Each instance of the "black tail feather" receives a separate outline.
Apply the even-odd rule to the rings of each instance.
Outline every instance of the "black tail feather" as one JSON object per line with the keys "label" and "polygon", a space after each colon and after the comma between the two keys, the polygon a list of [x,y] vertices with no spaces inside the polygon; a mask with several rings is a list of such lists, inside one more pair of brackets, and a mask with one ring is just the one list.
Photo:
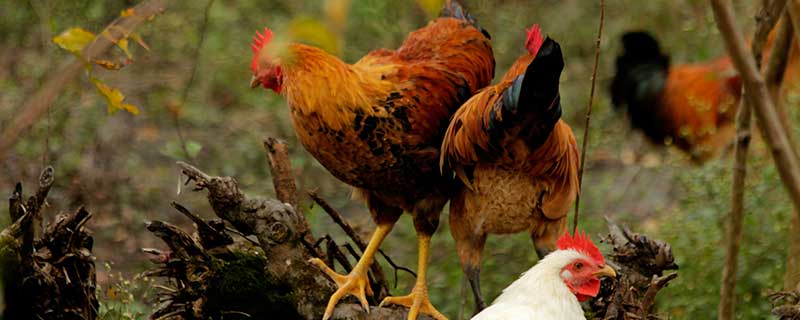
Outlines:
{"label": "black tail feather", "polygon": [[[508,128],[517,124],[526,128],[520,132],[520,137],[528,142],[531,147],[538,147],[549,137],[553,128],[560,118],[562,111],[560,102],[559,85],[560,76],[564,66],[563,55],[559,44],[555,41],[548,37],[541,46],[535,58],[528,66],[525,73],[514,80],[511,87],[504,92],[501,109],[493,109],[491,125],[496,126],[491,132],[499,136]],[[501,116],[497,117],[496,111],[501,112]]]}
{"label": "black tail feather", "polygon": [[463,6],[456,0],[445,0],[444,6],[440,14],[440,17],[450,17],[467,21],[474,26],[479,30],[489,39],[491,39],[491,35],[484,29],[479,25],[476,19],[465,10]]}
{"label": "black tail feather", "polygon": [[610,88],[613,104],[616,109],[627,105],[629,109],[636,109],[650,105],[659,94],[666,76],[669,65],[669,57],[661,53],[659,45],[656,39],[646,32],[637,31],[627,33],[622,36],[623,52],[616,60],[616,73]]}

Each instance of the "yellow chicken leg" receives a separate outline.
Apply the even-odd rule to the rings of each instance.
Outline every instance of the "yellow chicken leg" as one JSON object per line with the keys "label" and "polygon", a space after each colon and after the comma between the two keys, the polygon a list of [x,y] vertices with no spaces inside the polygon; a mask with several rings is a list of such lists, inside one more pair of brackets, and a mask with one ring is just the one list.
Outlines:
{"label": "yellow chicken leg", "polygon": [[384,239],[392,229],[393,224],[379,224],[373,234],[361,258],[351,272],[346,276],[340,275],[326,265],[322,260],[315,258],[309,260],[309,262],[317,266],[335,282],[338,288],[330,298],[322,320],[328,320],[332,315],[335,307],[339,300],[351,294],[358,298],[366,312],[369,312],[369,306],[365,294],[371,295],[372,291],[369,285],[368,272],[376,252]]}
{"label": "yellow chicken leg", "polygon": [[415,320],[420,312],[431,316],[438,320],[447,320],[446,317],[433,307],[428,297],[428,291],[426,281],[427,264],[430,248],[431,235],[425,234],[418,234],[419,249],[418,270],[418,276],[414,287],[409,295],[397,297],[387,297],[381,302],[379,306],[387,304],[393,304],[405,306],[409,308],[408,320]]}

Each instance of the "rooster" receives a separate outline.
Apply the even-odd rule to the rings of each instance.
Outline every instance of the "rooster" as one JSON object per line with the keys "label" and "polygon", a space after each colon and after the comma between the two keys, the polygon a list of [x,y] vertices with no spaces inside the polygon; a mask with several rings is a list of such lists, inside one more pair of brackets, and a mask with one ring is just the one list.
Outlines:
{"label": "rooster", "polygon": [[531,235],[537,254],[541,258],[554,249],[557,237],[566,231],[566,215],[578,192],[577,170],[579,163],[576,141],[569,126],[560,119],[561,111],[559,91],[559,79],[564,63],[560,46],[550,38],[543,40],[538,24],[530,29],[526,42],[527,54],[520,57],[498,83],[475,95],[457,111],[448,128],[442,147],[441,168],[453,168],[462,186],[450,203],[450,224],[463,271],[469,280],[474,295],[476,310],[486,307],[480,291],[480,268],[482,251],[488,234],[502,234],[527,232]]}
{"label": "rooster", "polygon": [[446,319],[431,304],[428,298],[426,280],[427,261],[431,236],[437,228],[440,212],[451,196],[454,183],[453,178],[438,171],[439,148],[448,122],[454,111],[478,90],[490,84],[494,73],[495,63],[488,33],[455,1],[446,1],[441,16],[424,27],[411,33],[399,49],[392,51],[384,49],[371,52],[354,64],[348,64],[318,48],[293,42],[284,50],[274,50],[269,44],[273,36],[269,29],[257,34],[253,46],[251,87],[263,86],[282,95],[288,103],[294,127],[301,144],[335,177],[354,187],[354,196],[364,200],[377,226],[360,260],[348,275],[340,275],[316,258],[311,260],[336,283],[338,288],[329,300],[323,318],[329,318],[339,300],[349,294],[355,295],[368,312],[368,306],[365,294],[369,294],[368,270],[380,245],[404,211],[411,213],[417,234],[419,251],[418,276],[411,294],[401,297],[387,297],[380,304],[396,304],[410,307],[408,319],[415,319],[421,311],[438,319]]}
{"label": "rooster", "polygon": [[[704,63],[671,65],[669,57],[661,52],[658,42],[646,32],[629,32],[622,36],[623,52],[616,60],[616,74],[610,87],[613,105],[617,108],[626,107],[632,127],[642,130],[651,141],[657,144],[674,145],[689,155],[694,162],[701,163],[713,157],[718,151],[731,142],[734,134],[734,116],[739,103],[742,85],[740,78],[732,64],[730,57],[726,56]],[[800,51],[795,41],[783,81],[789,84],[797,80]],[[770,50],[775,34],[773,30],[765,47]]]}
{"label": "rooster", "polygon": [[600,288],[600,276],[617,277],[614,269],[605,264],[604,257],[588,236],[582,233],[573,237],[566,233],[556,241],[558,250],[550,253],[504,290],[494,303],[472,318],[472,320],[570,320],[585,319],[580,303],[596,296]]}

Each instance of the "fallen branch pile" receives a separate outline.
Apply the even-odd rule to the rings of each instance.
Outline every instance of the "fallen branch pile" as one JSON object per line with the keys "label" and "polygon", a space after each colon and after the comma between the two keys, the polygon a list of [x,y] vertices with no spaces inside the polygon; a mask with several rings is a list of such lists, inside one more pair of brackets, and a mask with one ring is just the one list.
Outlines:
{"label": "fallen branch pile", "polygon": [[[197,238],[175,226],[161,221],[148,222],[147,229],[166,243],[171,251],[165,252],[154,249],[144,249],[158,266],[146,274],[165,279],[167,284],[161,288],[160,305],[152,319],[195,319],[218,318],[232,319],[291,318],[316,319],[320,317],[334,288],[333,283],[307,260],[314,257],[323,259],[331,265],[334,260],[347,271],[352,267],[349,258],[358,259],[358,254],[352,246],[345,244],[347,254],[343,253],[340,246],[328,235],[315,241],[304,216],[294,208],[297,197],[286,145],[275,139],[268,139],[265,143],[278,199],[248,196],[239,187],[234,178],[208,175],[196,167],[179,161],[178,165],[187,179],[186,184],[193,182],[195,191],[207,191],[207,199],[218,219],[204,220],[177,203],[172,206],[193,221],[197,229]],[[355,301],[338,304],[332,319],[406,319],[406,309],[396,307],[372,308],[368,316]],[[374,295],[370,301],[374,303],[389,293],[385,278],[378,264],[374,264],[370,277]],[[337,223],[347,230],[349,224],[319,197],[312,195],[332,217],[337,216]],[[364,242],[354,233],[349,233],[359,249]],[[245,240],[234,242],[232,233]],[[325,251],[320,248],[325,243]]]}
{"label": "fallen branch pile", "polygon": [[[248,196],[239,187],[235,179],[210,175],[191,165],[179,161],[178,165],[195,191],[204,191],[216,218],[205,219],[178,203],[172,203],[172,207],[195,223],[195,230],[187,231],[163,221],[149,221],[146,228],[165,243],[169,250],[145,248],[155,266],[144,275],[162,279],[156,309],[150,319],[319,319],[335,286],[329,279],[307,260],[318,257],[349,272],[366,244],[343,217],[323,199],[311,191],[309,195],[350,238],[353,244],[338,245],[329,235],[315,238],[305,217],[295,209],[298,197],[294,180],[285,178],[292,173],[286,146],[278,140],[270,139],[265,144],[279,199]],[[37,192],[24,201],[21,187],[19,183],[10,198],[10,214],[14,223],[0,233],[0,255],[2,259],[6,304],[4,319],[96,319],[98,310],[91,233],[83,227],[92,215],[82,207],[71,214],[59,214],[37,238],[35,228],[53,181],[54,171],[49,167],[42,172]],[[670,247],[665,243],[636,234],[609,221],[610,234],[605,240],[615,248],[608,261],[622,276],[612,281],[604,281],[600,296],[590,305],[597,319],[653,319],[650,309],[659,290],[676,277],[675,272],[662,277],[664,271],[676,268]],[[371,307],[368,315],[354,299],[350,298],[337,306],[331,319],[407,319],[407,310],[402,307]],[[377,262],[369,273],[371,289],[370,303],[374,305],[389,293],[386,277]],[[398,271],[414,272],[396,264],[381,252],[386,261],[394,268],[395,283]]]}
{"label": "fallen branch pile", "polygon": [[3,313],[3,319],[96,319],[99,305],[95,294],[96,284],[94,259],[91,252],[93,243],[92,235],[84,226],[92,215],[82,206],[74,212],[58,214],[37,239],[34,221],[41,220],[41,211],[45,207],[47,195],[54,181],[54,169],[48,166],[41,174],[37,192],[25,201],[21,183],[17,184],[9,200],[9,213],[14,223],[0,233],[0,252],[6,307]]}
{"label": "fallen branch pile", "polygon": [[677,269],[670,245],[660,240],[652,239],[644,235],[634,233],[625,226],[621,227],[606,217],[609,233],[602,241],[610,244],[613,248],[613,252],[607,255],[609,264],[617,270],[619,275],[616,279],[601,282],[601,290],[597,298],[592,301],[591,306],[596,319],[614,320],[660,319],[651,310],[658,292],[665,287],[669,282],[677,277],[677,272],[672,272],[664,275],[665,271]]}
{"label": "fallen branch pile", "polygon": [[800,284],[795,290],[777,292],[770,295],[769,297],[773,305],[772,314],[776,316],[780,320],[796,320],[800,319]]}

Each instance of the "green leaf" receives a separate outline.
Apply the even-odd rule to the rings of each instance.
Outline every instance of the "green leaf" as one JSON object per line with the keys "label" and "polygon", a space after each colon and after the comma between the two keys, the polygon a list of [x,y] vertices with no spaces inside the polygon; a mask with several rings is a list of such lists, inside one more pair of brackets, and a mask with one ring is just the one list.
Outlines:
{"label": "green leaf", "polygon": [[417,0],[417,2],[420,7],[427,15],[431,19],[437,17],[443,5],[443,0]]}
{"label": "green leaf", "polygon": [[60,47],[68,51],[80,56],[83,49],[95,39],[95,35],[92,33],[78,27],[68,29],[52,39],[52,41]]}
{"label": "green leaf", "polygon": [[96,78],[91,78],[92,83],[94,84],[98,91],[106,100],[108,107],[108,113],[111,114],[115,113],[118,110],[124,110],[136,116],[139,112],[139,109],[133,105],[123,103],[125,97],[118,89],[112,88],[105,84],[100,80]]}
{"label": "green leaf", "polygon": [[313,18],[305,17],[300,17],[292,20],[289,26],[289,31],[293,39],[303,42],[307,42],[333,54],[338,55],[340,52],[340,48],[338,38],[322,23],[320,21]]}
{"label": "green leaf", "polygon": [[202,148],[201,144],[195,141],[191,140],[190,140],[186,142],[186,150],[189,155],[189,156],[193,158],[197,156]]}

